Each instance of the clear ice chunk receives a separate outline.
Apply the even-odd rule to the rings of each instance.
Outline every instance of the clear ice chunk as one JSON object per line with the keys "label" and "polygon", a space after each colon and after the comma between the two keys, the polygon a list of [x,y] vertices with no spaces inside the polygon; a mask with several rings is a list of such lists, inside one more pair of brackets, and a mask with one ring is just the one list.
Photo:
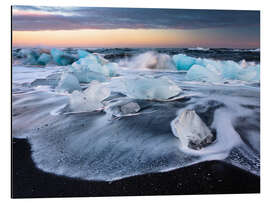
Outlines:
{"label": "clear ice chunk", "polygon": [[44,65],[48,64],[51,60],[51,56],[49,54],[43,53],[39,56],[39,57],[37,61],[38,64],[40,65]]}
{"label": "clear ice chunk", "polygon": [[70,73],[63,73],[60,80],[58,85],[56,89],[59,91],[66,91],[70,93],[76,90],[82,91],[81,90],[81,88],[78,80],[75,76]]}
{"label": "clear ice chunk", "polygon": [[175,64],[178,70],[188,70],[196,63],[196,59],[192,57],[187,56],[183,54],[177,54],[179,55],[175,55],[172,57]]}
{"label": "clear ice chunk", "polygon": [[[101,74],[106,77],[106,76],[110,77],[115,75],[116,73],[117,64],[113,63],[107,63],[106,60],[101,57],[97,55],[91,54],[89,53],[88,55],[83,58],[82,58],[75,62],[71,65],[71,70],[77,75],[83,74],[87,74],[89,72],[93,72]],[[97,80],[101,81],[105,81],[99,77],[99,80],[97,77]],[[86,82],[90,82],[89,79],[88,81],[84,81]],[[91,75],[88,76],[91,78]]]}
{"label": "clear ice chunk", "polygon": [[123,84],[124,82],[124,94],[131,98],[149,100],[163,100],[171,98],[181,93],[182,91],[180,87],[167,77],[154,78],[148,77],[138,77],[134,78],[128,78],[124,79]]}
{"label": "clear ice chunk", "polygon": [[54,61],[57,65],[64,66],[71,64],[76,60],[76,57],[73,56],[64,52],[61,50],[54,48],[52,49],[51,50],[51,55]]}
{"label": "clear ice chunk", "polygon": [[212,71],[209,69],[205,67],[198,65],[193,65],[189,70],[186,75],[185,77],[187,80],[204,81],[216,82],[221,80],[221,76],[216,73],[217,72]]}
{"label": "clear ice chunk", "polygon": [[108,88],[103,84],[97,81],[92,81],[89,85],[87,89],[82,92],[76,91],[73,92],[70,97],[70,107],[73,111],[78,112],[87,112],[97,110],[103,108],[104,106],[101,102],[109,96],[110,96],[110,89]]}
{"label": "clear ice chunk", "polygon": [[88,51],[82,50],[78,50],[77,52],[78,58],[83,58],[89,55],[90,53]]}

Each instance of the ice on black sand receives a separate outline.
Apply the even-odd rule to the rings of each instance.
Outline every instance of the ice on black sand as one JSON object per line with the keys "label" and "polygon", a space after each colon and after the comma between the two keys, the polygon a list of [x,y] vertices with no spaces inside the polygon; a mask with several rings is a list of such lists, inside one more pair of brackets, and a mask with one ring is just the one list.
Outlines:
{"label": "ice on black sand", "polygon": [[210,130],[206,125],[196,113],[194,110],[186,110],[181,113],[181,115],[176,118],[171,124],[172,130],[175,136],[178,137],[183,147],[187,147],[193,149],[198,150],[210,144],[215,140],[215,136],[212,134]]}

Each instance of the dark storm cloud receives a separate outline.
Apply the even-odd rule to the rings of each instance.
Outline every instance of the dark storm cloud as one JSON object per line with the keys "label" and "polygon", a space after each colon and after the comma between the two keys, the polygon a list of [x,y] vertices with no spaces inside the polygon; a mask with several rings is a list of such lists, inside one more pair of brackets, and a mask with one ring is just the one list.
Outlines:
{"label": "dark storm cloud", "polygon": [[[193,10],[171,9],[152,9],[130,8],[98,8],[76,7],[45,7],[23,6],[13,6],[14,11],[29,11],[28,15],[17,12],[13,12],[12,23],[12,30],[25,30],[29,31],[42,30],[63,30],[86,29],[113,29],[124,28],[137,29],[141,28],[148,29],[195,29],[208,28],[231,27],[247,27],[260,24],[260,15],[258,11],[208,10]],[[37,13],[44,11],[49,15],[37,15]]]}

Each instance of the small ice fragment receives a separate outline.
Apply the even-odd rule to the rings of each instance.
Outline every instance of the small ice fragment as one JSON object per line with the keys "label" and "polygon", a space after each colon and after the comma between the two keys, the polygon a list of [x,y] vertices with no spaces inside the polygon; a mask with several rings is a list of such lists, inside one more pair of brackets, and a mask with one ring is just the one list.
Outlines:
{"label": "small ice fragment", "polygon": [[107,114],[112,117],[113,116],[117,117],[121,117],[129,115],[133,115],[140,111],[141,108],[140,108],[139,104],[129,99],[122,99],[124,100],[114,101],[113,101],[106,105],[105,109],[104,109]]}
{"label": "small ice fragment", "polygon": [[62,75],[58,85],[56,89],[61,91],[62,90],[66,91],[70,93],[74,91],[74,90],[78,90],[80,91],[81,89],[78,79],[73,75],[69,73],[66,73],[62,74]]}
{"label": "small ice fragment", "polygon": [[89,86],[84,92],[74,91],[70,97],[70,108],[74,111],[78,112],[89,111],[93,111],[104,107],[104,106],[101,102],[105,99],[110,95],[110,90],[101,83],[97,81],[92,81],[89,85]]}
{"label": "small ice fragment", "polygon": [[140,110],[140,106],[136,103],[134,102],[130,102],[126,104],[125,103],[122,107],[121,105],[121,112],[124,114],[129,114],[136,113]]}
{"label": "small ice fragment", "polygon": [[185,110],[171,123],[171,127],[174,135],[179,138],[180,141],[183,147],[187,147],[193,149],[198,150],[210,144],[215,140],[215,136],[212,134],[210,130],[206,125],[196,113],[194,110]]}

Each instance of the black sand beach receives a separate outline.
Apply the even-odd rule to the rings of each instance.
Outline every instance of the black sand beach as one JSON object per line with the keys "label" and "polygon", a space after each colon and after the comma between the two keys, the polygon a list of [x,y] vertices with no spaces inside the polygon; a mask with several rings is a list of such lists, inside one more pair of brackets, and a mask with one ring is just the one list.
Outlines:
{"label": "black sand beach", "polygon": [[13,138],[12,142],[13,152],[12,162],[13,166],[12,177],[12,198],[30,198],[53,197],[80,197],[103,196],[126,196],[149,195],[176,195],[199,194],[256,193],[260,193],[260,177],[254,175],[235,167],[219,161],[210,161],[179,169],[168,172],[142,175],[111,182],[99,182],[76,179],[46,173],[36,168],[31,158],[31,149],[29,143],[24,139],[17,139]]}
{"label": "black sand beach", "polygon": [[118,196],[183,195],[260,193],[260,134],[260,84],[260,10],[171,9],[149,8],[57,7],[14,5],[11,12],[12,41],[11,46],[11,112],[12,116],[11,121],[11,198],[87,197]]}

